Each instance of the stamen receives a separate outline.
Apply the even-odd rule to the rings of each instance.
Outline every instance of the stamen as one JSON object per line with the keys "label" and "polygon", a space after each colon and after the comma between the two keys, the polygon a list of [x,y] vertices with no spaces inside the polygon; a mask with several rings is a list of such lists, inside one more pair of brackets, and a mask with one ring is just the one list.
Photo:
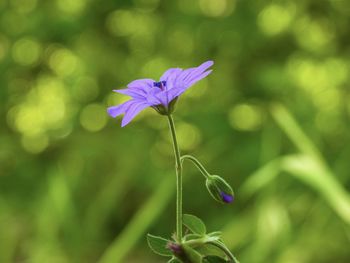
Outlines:
{"label": "stamen", "polygon": [[157,87],[161,89],[161,90],[165,90],[164,89],[166,85],[166,81],[160,81],[158,82],[154,82],[153,85],[155,87]]}

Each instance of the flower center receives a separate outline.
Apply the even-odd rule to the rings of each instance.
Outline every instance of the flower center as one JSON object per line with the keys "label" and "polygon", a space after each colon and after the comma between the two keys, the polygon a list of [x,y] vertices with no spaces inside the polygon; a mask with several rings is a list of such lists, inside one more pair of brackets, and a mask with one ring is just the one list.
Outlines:
{"label": "flower center", "polygon": [[154,82],[153,85],[155,87],[157,87],[161,89],[162,90],[164,90],[166,85],[166,81],[161,81],[157,82]]}

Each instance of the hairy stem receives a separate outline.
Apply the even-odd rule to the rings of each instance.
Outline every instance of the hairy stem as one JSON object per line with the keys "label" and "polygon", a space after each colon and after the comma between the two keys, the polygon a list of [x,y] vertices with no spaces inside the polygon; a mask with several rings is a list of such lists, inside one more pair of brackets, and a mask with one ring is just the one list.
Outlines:
{"label": "hairy stem", "polygon": [[172,115],[168,115],[168,121],[171,134],[173,143],[175,157],[176,165],[176,187],[177,191],[176,210],[176,235],[178,242],[182,242],[182,166],[180,152],[177,140],[175,126],[174,121],[172,117]]}
{"label": "hairy stem", "polygon": [[187,159],[188,160],[189,160],[195,165],[205,178],[208,178],[210,175],[204,167],[194,156],[188,155],[185,155],[181,156],[181,162],[182,162]]}

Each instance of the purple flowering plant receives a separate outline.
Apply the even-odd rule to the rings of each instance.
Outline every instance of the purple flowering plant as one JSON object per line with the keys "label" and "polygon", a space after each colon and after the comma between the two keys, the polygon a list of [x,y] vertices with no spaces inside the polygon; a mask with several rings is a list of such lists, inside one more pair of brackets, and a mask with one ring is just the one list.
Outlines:
{"label": "purple flowering plant", "polygon": [[[120,115],[124,115],[121,125],[123,127],[129,123],[139,113],[147,107],[152,107],[160,114],[167,117],[174,149],[176,169],[176,231],[171,239],[161,237],[148,234],[147,239],[149,246],[155,253],[169,258],[168,263],[205,263],[238,262],[238,261],[221,239],[221,232],[215,232],[207,233],[206,227],[202,220],[193,215],[183,214],[182,209],[183,204],[182,195],[182,188],[183,160],[191,161],[204,177],[206,187],[213,199],[223,204],[228,204],[234,201],[234,193],[231,187],[224,179],[217,175],[210,174],[198,160],[198,159],[191,155],[181,155],[177,140],[175,125],[172,115],[175,109],[176,104],[180,95],[197,82],[209,75],[213,71],[209,68],[214,64],[213,61],[207,61],[196,67],[186,69],[176,68],[171,68],[164,72],[159,81],[151,79],[140,79],[130,82],[125,89],[114,90],[115,92],[126,95],[131,97],[131,99],[119,105],[110,107],[107,110],[108,114],[114,118]],[[183,231],[184,227],[186,231],[184,235]]]}

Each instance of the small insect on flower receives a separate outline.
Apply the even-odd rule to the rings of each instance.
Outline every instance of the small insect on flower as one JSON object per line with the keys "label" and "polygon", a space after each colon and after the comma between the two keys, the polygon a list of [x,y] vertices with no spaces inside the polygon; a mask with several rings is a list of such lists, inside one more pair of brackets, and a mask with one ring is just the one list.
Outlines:
{"label": "small insect on flower", "polygon": [[163,74],[158,82],[151,79],[140,79],[133,81],[128,84],[126,89],[114,90],[115,92],[133,97],[130,100],[122,104],[108,108],[107,113],[114,118],[122,114],[124,114],[121,126],[123,127],[129,123],[139,112],[148,107],[152,107],[158,112],[163,115],[169,115],[174,109],[174,105],[176,102],[178,97],[194,84],[208,75],[213,71],[208,69],[213,65],[213,61],[207,61],[197,67],[187,69],[175,68],[170,68]]}

